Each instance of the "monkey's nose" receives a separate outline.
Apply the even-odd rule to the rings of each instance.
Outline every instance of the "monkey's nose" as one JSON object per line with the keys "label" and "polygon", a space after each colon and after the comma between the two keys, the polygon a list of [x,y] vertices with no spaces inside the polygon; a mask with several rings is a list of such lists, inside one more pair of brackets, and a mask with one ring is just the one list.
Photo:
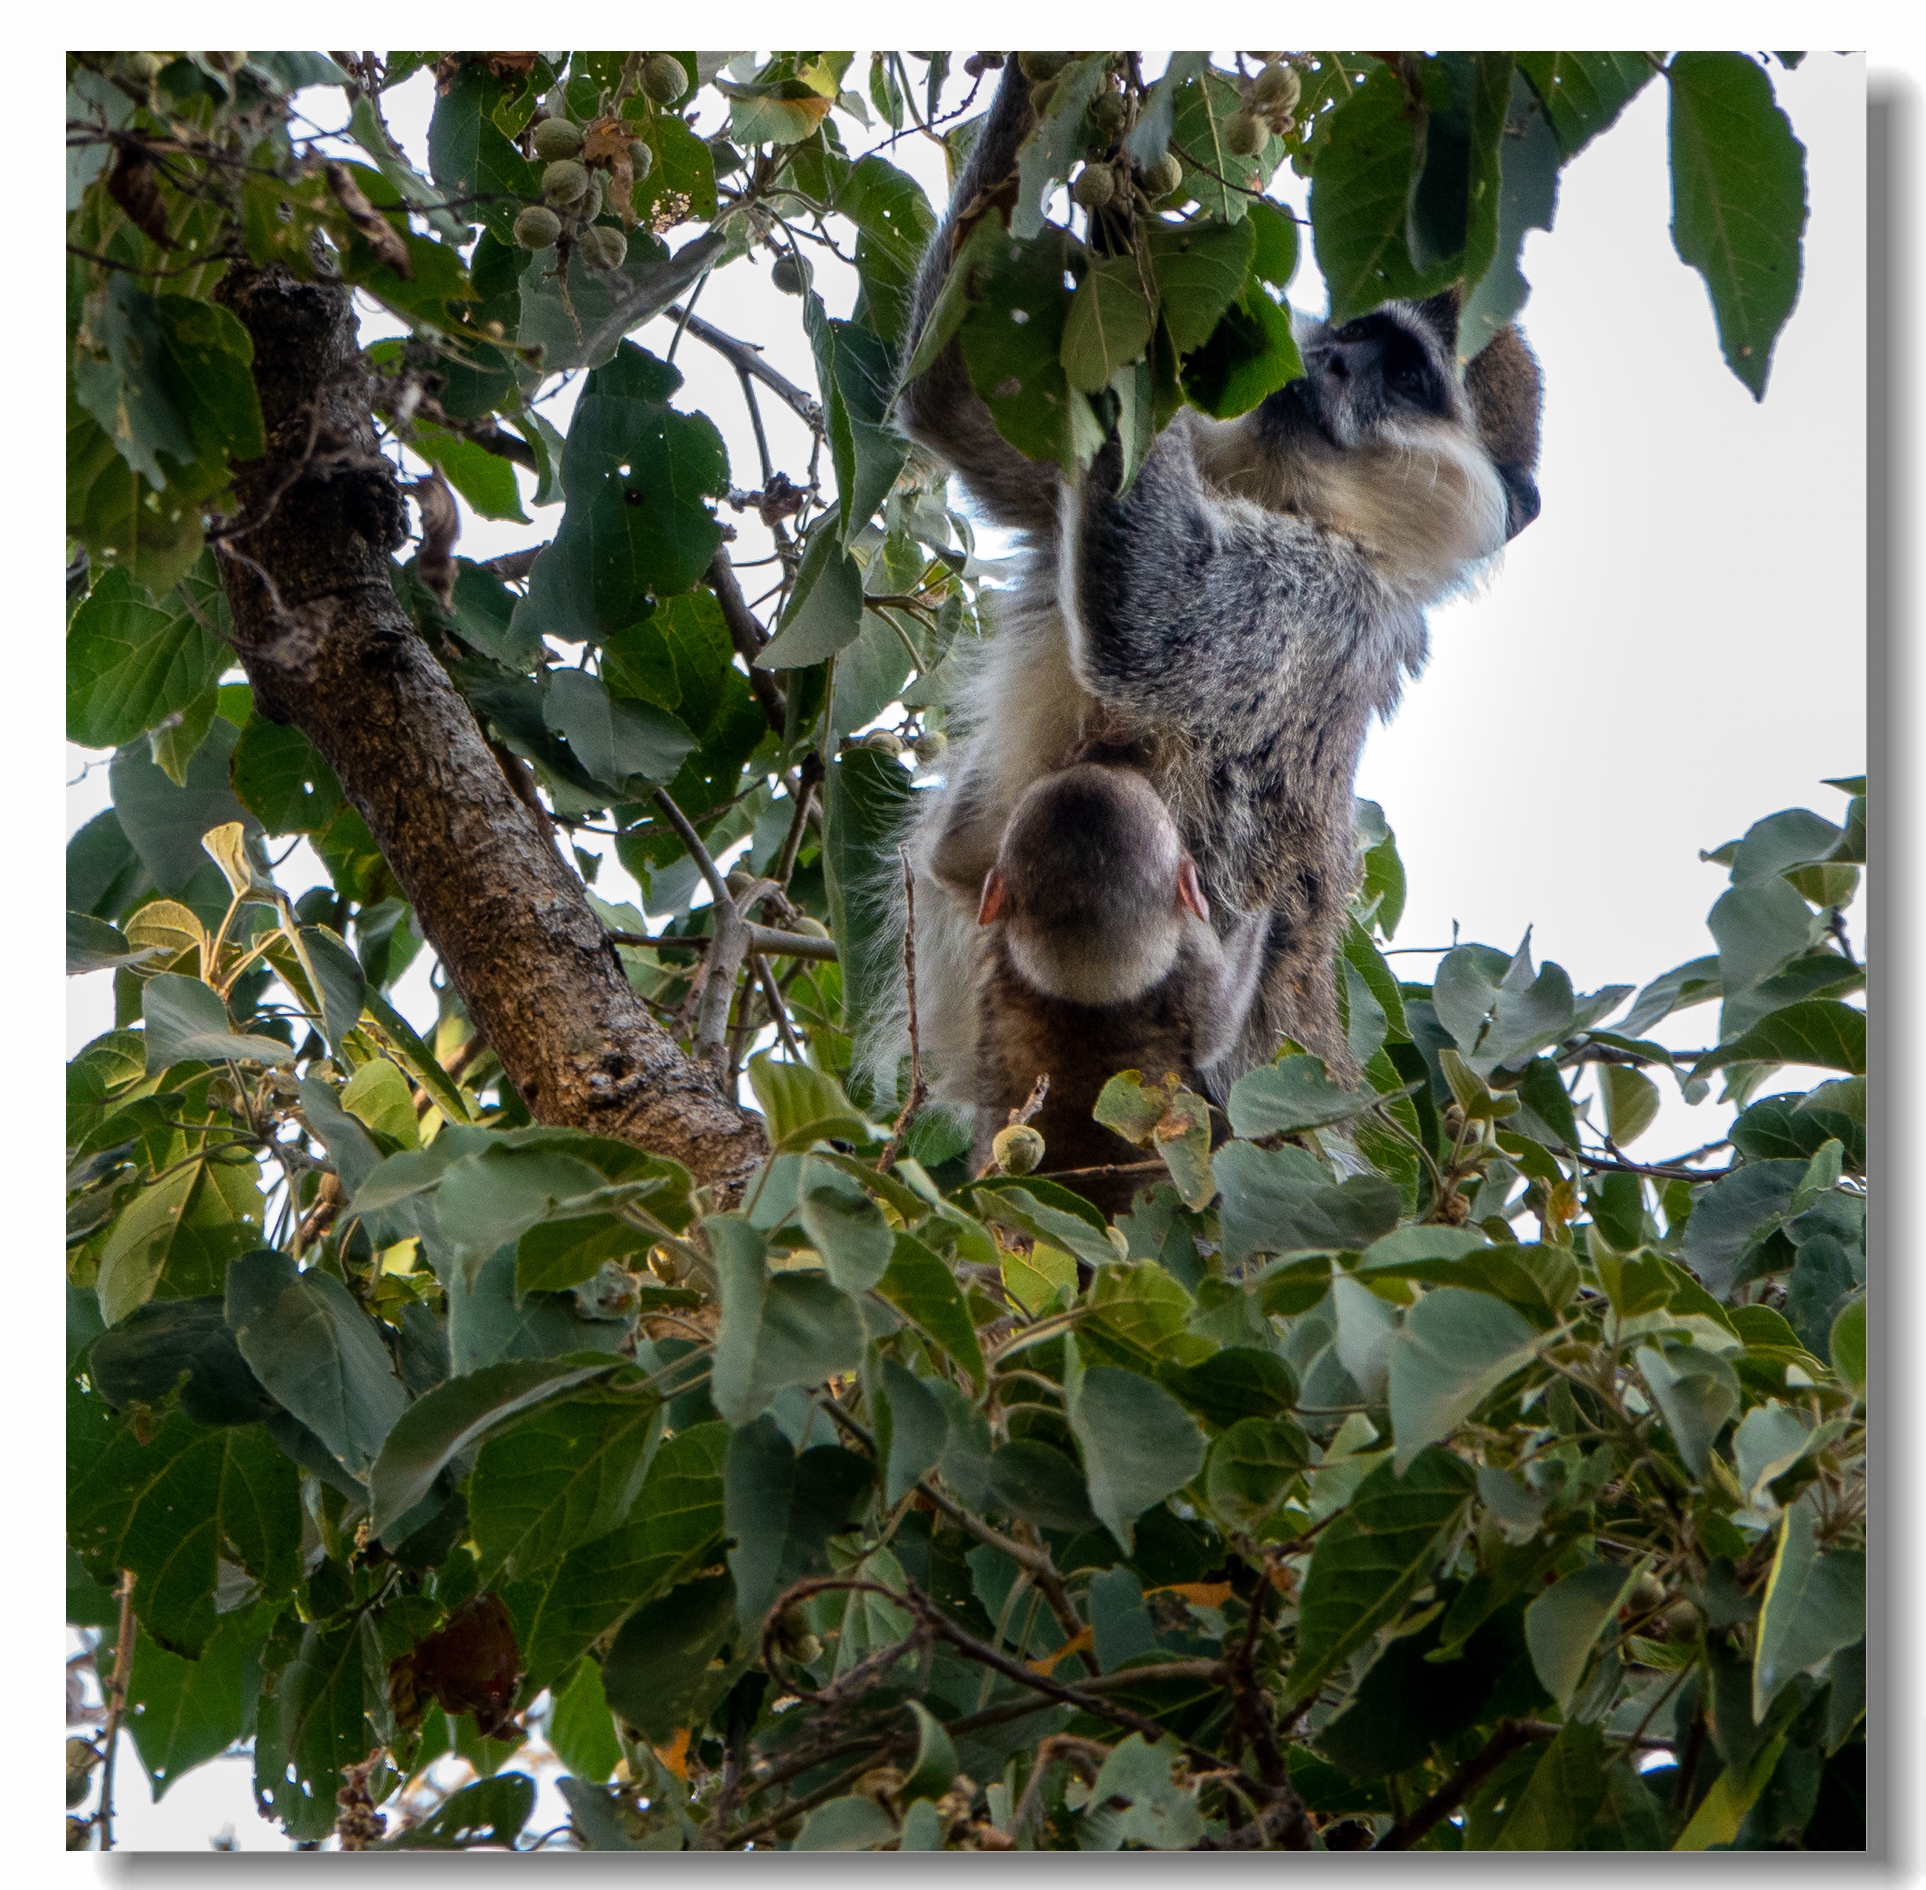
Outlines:
{"label": "monkey's nose", "polygon": [[1342,381],[1351,377],[1343,352],[1333,351],[1321,364],[1324,372],[1334,379]]}

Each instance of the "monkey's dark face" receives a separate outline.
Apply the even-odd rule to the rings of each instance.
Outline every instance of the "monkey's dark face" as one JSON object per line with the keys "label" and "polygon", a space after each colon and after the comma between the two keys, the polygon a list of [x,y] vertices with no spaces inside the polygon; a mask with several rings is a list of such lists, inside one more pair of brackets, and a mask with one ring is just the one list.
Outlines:
{"label": "monkey's dark face", "polygon": [[1272,397],[1279,421],[1295,429],[1310,428],[1339,451],[1351,450],[1400,432],[1440,425],[1455,427],[1466,421],[1466,400],[1455,374],[1455,320],[1449,331],[1431,315],[1431,304],[1398,304],[1338,326],[1320,325],[1300,343],[1306,374]]}
{"label": "monkey's dark face", "polygon": [[985,881],[979,923],[1003,923],[1013,960],[1024,979],[1046,995],[1095,1006],[1131,1001],[1162,979],[1175,963],[1190,913],[1202,921],[1209,913],[1171,816],[1146,778],[1130,769],[1085,762],[1034,782],[1018,802],[1002,839],[996,865]]}

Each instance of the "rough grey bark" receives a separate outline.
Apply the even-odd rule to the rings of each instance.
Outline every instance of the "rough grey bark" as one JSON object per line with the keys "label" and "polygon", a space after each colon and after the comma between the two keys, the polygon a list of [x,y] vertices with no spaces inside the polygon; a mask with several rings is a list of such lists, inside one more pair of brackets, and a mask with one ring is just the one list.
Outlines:
{"label": "rough grey bark", "polygon": [[349,295],[339,286],[299,282],[279,271],[237,267],[216,293],[249,330],[268,447],[262,458],[234,468],[241,526],[220,547],[239,652],[263,715],[299,726],[330,763],[369,827],[480,1031],[537,1121],[613,1134],[679,1161],[726,1199],[738,1191],[766,1150],[759,1120],[729,1102],[646,1011],[540,815],[516,795],[471,712],[396,600],[388,572],[405,516],[392,468],[377,452]]}

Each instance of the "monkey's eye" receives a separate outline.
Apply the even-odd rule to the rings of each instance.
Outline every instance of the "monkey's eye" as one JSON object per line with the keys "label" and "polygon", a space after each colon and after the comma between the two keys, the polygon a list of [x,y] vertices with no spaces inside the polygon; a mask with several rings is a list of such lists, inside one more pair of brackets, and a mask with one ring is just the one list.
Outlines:
{"label": "monkey's eye", "polygon": [[1357,320],[1345,324],[1336,331],[1334,337],[1337,341],[1349,344],[1361,342],[1369,338],[1370,330],[1368,323],[1363,320]]}
{"label": "monkey's eye", "polygon": [[1424,369],[1414,362],[1402,361],[1393,364],[1387,374],[1387,381],[1392,390],[1404,397],[1416,401],[1421,400],[1427,392],[1427,383]]}

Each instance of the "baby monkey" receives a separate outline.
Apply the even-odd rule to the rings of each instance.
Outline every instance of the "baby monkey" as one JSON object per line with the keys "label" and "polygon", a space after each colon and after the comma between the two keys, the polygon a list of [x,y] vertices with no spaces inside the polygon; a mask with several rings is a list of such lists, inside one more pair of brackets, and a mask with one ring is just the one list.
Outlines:
{"label": "baby monkey", "polygon": [[[982,889],[977,924],[988,929],[985,977],[980,990],[975,1163],[988,1162],[994,1136],[1044,1073],[1050,1076],[1048,1095],[1031,1125],[1046,1139],[1045,1172],[1142,1162],[1142,1152],[1091,1118],[1099,1093],[1111,1075],[1136,1067],[1153,1083],[1173,1072],[1190,1087],[1201,1088],[1200,1072],[1225,1051],[1245,1008],[1230,988],[1237,975],[1209,922],[1209,906],[1170,813],[1146,778],[1131,767],[1086,760],[1036,780],[1017,801]],[[1080,1176],[1068,1183],[1105,1208],[1126,1206],[1142,1176]]]}

